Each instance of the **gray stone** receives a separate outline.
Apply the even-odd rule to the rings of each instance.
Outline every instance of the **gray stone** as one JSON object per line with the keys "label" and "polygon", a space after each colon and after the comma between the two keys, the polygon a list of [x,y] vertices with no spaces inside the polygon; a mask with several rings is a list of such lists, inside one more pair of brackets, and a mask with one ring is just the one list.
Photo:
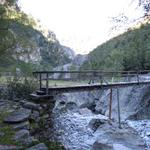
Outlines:
{"label": "gray stone", "polygon": [[6,104],[6,102],[2,101],[0,101],[0,106],[2,106]]}
{"label": "gray stone", "polygon": [[[67,104],[68,103],[72,102],[76,104],[78,108],[90,108],[91,104],[92,106],[93,104],[98,97],[100,97],[101,92],[100,94],[99,90],[94,90],[91,92],[87,91],[83,92],[77,92],[69,93],[65,93],[58,95],[55,96],[56,103],[55,106],[54,111],[56,108],[56,110]],[[61,103],[63,100],[66,104],[62,105]]]}
{"label": "gray stone", "polygon": [[95,134],[99,134],[98,138],[95,142],[93,146],[93,150],[97,150],[101,149],[108,150],[141,150],[145,149],[145,144],[143,140],[139,136],[135,131],[130,128],[124,127],[122,124],[122,129],[117,128],[116,124],[114,123],[110,124],[106,124],[102,126],[101,126],[96,130]]}
{"label": "gray stone", "polygon": [[29,146],[34,143],[37,142],[35,143],[40,142],[38,140],[31,136],[28,137],[23,139],[20,139],[18,142],[24,145]]}
{"label": "gray stone", "polygon": [[15,124],[12,125],[12,128],[16,130],[27,129],[27,131],[30,127],[30,125],[28,121],[24,122],[23,122]]}
{"label": "gray stone", "polygon": [[79,114],[82,115],[92,115],[92,111],[90,109],[86,108],[83,108],[79,109]]}
{"label": "gray stone", "polygon": [[39,110],[39,107],[41,107],[37,104],[30,102],[25,102],[23,105],[23,107],[28,109],[35,110]]}
{"label": "gray stone", "polygon": [[23,122],[27,120],[28,120],[29,117],[31,113],[31,111],[27,109],[20,109],[20,110],[13,112],[8,116],[5,118],[4,119],[5,124],[6,123],[11,123],[9,124],[14,123],[18,123]]}
{"label": "gray stone", "polygon": [[35,137],[30,136],[30,134],[28,130],[21,130],[17,132],[16,133],[14,137],[14,140],[22,144],[23,145],[30,146],[33,142],[37,142],[39,141],[34,138]]}
{"label": "gray stone", "polygon": [[41,144],[38,144],[27,149],[25,150],[48,150],[47,146],[43,143],[39,143]]}
{"label": "gray stone", "polygon": [[30,119],[31,119],[37,122],[38,121],[40,120],[40,112],[36,111],[33,111],[31,115],[30,114]]}
{"label": "gray stone", "polygon": [[[134,86],[122,88],[119,89],[120,97],[120,106],[121,116],[121,120],[132,119],[149,119],[150,117],[150,85],[143,85],[139,86]],[[109,114],[109,106],[110,90],[104,90],[102,93],[101,97],[100,95],[100,100],[96,102],[96,106],[95,108],[97,112],[107,115]],[[113,93],[112,110],[112,118],[116,119],[116,121],[118,116],[117,111],[117,90],[115,89],[113,89]]]}
{"label": "gray stone", "polygon": [[72,102],[68,102],[65,107],[66,107],[67,110],[77,110],[77,108],[78,108],[76,103]]}
{"label": "gray stone", "polygon": [[[106,143],[102,143],[97,141],[93,144],[93,149],[91,150],[114,150],[112,146],[112,145]],[[120,150],[121,150],[121,149],[120,148]]]}
{"label": "gray stone", "polygon": [[133,150],[121,144],[113,144],[113,146],[114,150]]}
{"label": "gray stone", "polygon": [[93,130],[95,131],[102,125],[106,123],[107,120],[108,122],[108,119],[104,119],[103,117],[103,119],[95,118],[90,121],[88,126]]}
{"label": "gray stone", "polygon": [[17,142],[18,141],[22,139],[28,138],[30,135],[29,131],[24,129],[22,130],[21,130],[17,132],[16,133],[14,138]]}
{"label": "gray stone", "polygon": [[13,146],[7,145],[0,145],[0,150],[18,150],[18,148],[17,147],[12,145]]}

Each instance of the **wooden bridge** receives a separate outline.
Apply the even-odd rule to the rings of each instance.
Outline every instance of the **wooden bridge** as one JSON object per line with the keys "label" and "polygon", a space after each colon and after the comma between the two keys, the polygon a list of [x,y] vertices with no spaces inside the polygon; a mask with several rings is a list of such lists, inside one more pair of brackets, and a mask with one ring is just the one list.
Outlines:
{"label": "wooden bridge", "polygon": [[120,116],[119,95],[119,88],[138,85],[137,86],[143,85],[150,84],[150,70],[136,71],[107,71],[90,70],[86,71],[41,71],[33,72],[34,77],[36,77],[39,83],[39,90],[38,90],[33,94],[30,95],[36,100],[39,101],[40,98],[42,101],[47,100],[49,101],[52,100],[54,95],[66,92],[88,91],[97,90],[110,89],[109,111],[109,117],[111,120],[112,99],[112,89],[115,88],[117,89],[118,110],[118,114],[119,126],[121,126],[120,121]]}
{"label": "wooden bridge", "polygon": [[88,91],[96,89],[107,89],[119,87],[123,87],[137,85],[150,84],[150,72],[149,70],[139,71],[116,71],[118,72],[113,71],[109,72],[103,71],[90,70],[92,71],[41,71],[33,72],[33,75],[38,79],[39,83],[39,89],[37,93],[42,95],[53,95],[62,92],[86,91]]}

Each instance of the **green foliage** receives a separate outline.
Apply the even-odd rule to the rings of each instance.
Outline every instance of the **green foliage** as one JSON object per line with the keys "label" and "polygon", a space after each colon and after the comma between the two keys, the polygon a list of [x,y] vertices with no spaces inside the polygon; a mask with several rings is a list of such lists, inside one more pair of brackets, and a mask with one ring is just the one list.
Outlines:
{"label": "green foliage", "polygon": [[5,4],[10,5],[8,6],[12,6],[16,4],[18,0],[5,0]]}
{"label": "green foliage", "polygon": [[38,86],[36,81],[31,78],[27,78],[19,77],[21,78],[15,77],[12,80],[11,77],[8,81],[7,86],[7,91],[8,91],[7,95],[9,99],[19,98],[23,98],[28,99],[30,94],[34,91],[35,91]]}
{"label": "green foliage", "polygon": [[0,128],[0,132],[4,133],[4,137],[3,135],[0,139],[0,144],[15,144],[17,143],[13,140],[12,139],[15,133],[14,132],[10,126],[5,126]]}
{"label": "green foliage", "polygon": [[143,25],[138,29],[131,30],[119,36],[114,38],[103,44],[99,46],[95,49],[89,54],[89,60],[84,63],[81,67],[81,69],[91,69],[110,70],[145,70],[150,69],[150,24],[146,24],[144,25]]}
{"label": "green foliage", "polygon": [[36,21],[30,16],[22,12],[18,9],[17,8],[16,4],[16,0],[7,0],[5,4],[4,5],[0,5],[0,71],[5,72],[7,71],[14,72],[19,68],[24,75],[29,76],[33,70],[51,70],[55,67],[59,65],[62,65],[70,62],[70,59],[68,58],[59,42],[53,37],[52,39],[50,38],[53,33],[49,32],[49,36],[43,35],[45,34],[41,31],[35,29],[35,27],[37,27]]}
{"label": "green foliage", "polygon": [[10,114],[6,111],[7,112],[1,111],[0,112],[0,126],[3,122],[4,118],[8,116]]}
{"label": "green foliage", "polygon": [[50,141],[52,142],[49,141],[45,142],[45,143],[49,150],[65,150],[65,149],[61,143],[52,141]]}
{"label": "green foliage", "polygon": [[0,112],[0,133],[1,131],[4,135],[1,137],[0,138],[0,144],[18,144],[13,140],[12,139],[15,133],[14,132],[10,126],[6,125],[3,124],[3,121],[5,117],[9,115],[10,114],[6,111],[7,112]]}

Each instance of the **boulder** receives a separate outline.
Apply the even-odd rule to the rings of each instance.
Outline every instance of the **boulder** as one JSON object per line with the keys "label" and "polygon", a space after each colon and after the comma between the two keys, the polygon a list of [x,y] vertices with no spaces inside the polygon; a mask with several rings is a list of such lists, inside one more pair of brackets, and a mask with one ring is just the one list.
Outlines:
{"label": "boulder", "polygon": [[[121,120],[132,119],[149,119],[150,117],[150,85],[141,85],[139,86],[134,86],[122,88],[119,89],[120,97],[120,106]],[[95,106],[96,111],[102,114],[104,114],[108,116],[109,112],[109,108],[110,90],[104,90],[101,95],[99,101],[96,102],[96,108]],[[113,89],[112,110],[112,118],[114,118],[116,120],[118,116],[117,105],[117,90],[115,89]]]}
{"label": "boulder", "polygon": [[92,111],[90,109],[86,108],[81,108],[83,109],[79,109],[79,114],[82,115],[92,115]]}
{"label": "boulder", "polygon": [[[114,150],[112,145],[106,143],[102,143],[98,141],[96,141],[93,146],[93,150]],[[120,150],[121,150],[121,149],[120,148]]]}
{"label": "boulder", "polygon": [[146,148],[145,144],[143,140],[133,129],[126,127],[125,128],[122,124],[122,129],[120,129],[115,125],[117,124],[108,125],[110,124],[105,124],[97,129],[95,133],[99,135],[98,138],[93,145],[93,149],[91,150],[142,150]]}
{"label": "boulder", "polygon": [[24,129],[22,130],[21,130],[17,132],[16,133],[14,139],[18,141],[22,139],[28,138],[30,135],[29,131]]}
{"label": "boulder", "polygon": [[5,118],[4,117],[4,122],[7,123],[13,124],[14,123],[18,123],[22,122],[27,121],[31,113],[31,110],[25,109],[20,109],[20,110],[13,112],[8,116]]}
{"label": "boulder", "polygon": [[11,145],[0,145],[0,150],[17,150],[19,149],[15,146]]}
{"label": "boulder", "polygon": [[133,150],[121,144],[113,144],[113,149],[116,150]]}
{"label": "boulder", "polygon": [[43,143],[39,143],[41,144],[38,144],[27,149],[25,150],[48,150],[47,146]]}
{"label": "boulder", "polygon": [[102,119],[96,118],[95,118],[90,121],[88,127],[89,125],[90,129],[93,129],[91,130],[96,131],[101,125],[105,124],[108,119],[100,118]]}
{"label": "boulder", "polygon": [[55,109],[59,109],[59,107],[61,107],[67,104],[68,103],[72,102],[76,104],[78,108],[91,108],[95,102],[95,99],[98,99],[98,96],[99,98],[101,93],[98,90],[94,90],[94,91],[89,92],[91,91],[74,92],[72,93],[65,93],[58,95],[55,96],[55,102],[56,100]]}
{"label": "boulder", "polygon": [[35,110],[40,110],[40,105],[30,102],[25,102],[23,105],[23,107],[28,109]]}
{"label": "boulder", "polygon": [[24,122],[23,122],[15,124],[12,125],[12,128],[16,130],[27,129],[27,131],[30,127],[30,125],[28,121]]}

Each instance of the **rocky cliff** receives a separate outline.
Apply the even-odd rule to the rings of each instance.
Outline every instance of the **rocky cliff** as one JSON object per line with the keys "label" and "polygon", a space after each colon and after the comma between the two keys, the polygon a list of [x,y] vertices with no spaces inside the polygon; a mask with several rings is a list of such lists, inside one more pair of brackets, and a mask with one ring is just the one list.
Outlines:
{"label": "rocky cliff", "polygon": [[56,37],[56,35],[51,31],[43,29],[42,28],[36,20],[17,9],[16,4],[14,5],[7,5],[10,4],[3,1],[2,0],[0,7],[0,12],[1,16],[0,21],[0,40],[1,44],[0,49],[0,59],[1,63],[0,68],[3,72],[6,68],[10,71],[15,70],[15,68],[19,68],[19,69],[24,71],[25,72],[31,70],[49,70],[56,66],[63,65],[70,62],[73,59],[74,55],[74,51],[69,48],[61,45]]}

